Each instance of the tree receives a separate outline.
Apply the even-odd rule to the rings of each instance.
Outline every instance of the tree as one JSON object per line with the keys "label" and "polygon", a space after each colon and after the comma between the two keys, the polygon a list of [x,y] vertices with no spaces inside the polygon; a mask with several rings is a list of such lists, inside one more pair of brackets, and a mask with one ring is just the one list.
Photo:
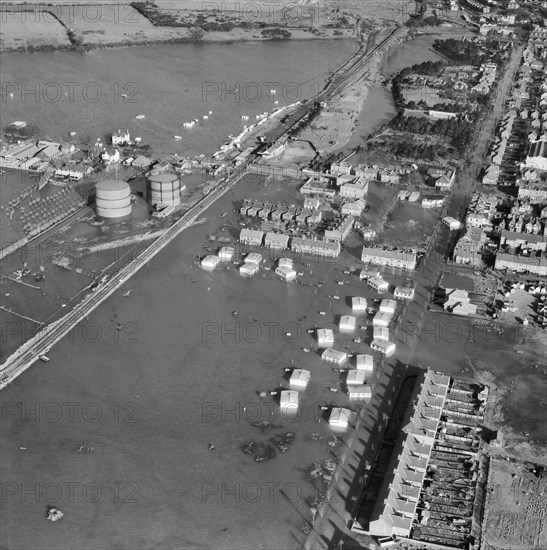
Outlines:
{"label": "tree", "polygon": [[204,35],[204,32],[202,28],[198,27],[195,27],[190,30],[189,37],[193,42],[198,42],[202,40]]}

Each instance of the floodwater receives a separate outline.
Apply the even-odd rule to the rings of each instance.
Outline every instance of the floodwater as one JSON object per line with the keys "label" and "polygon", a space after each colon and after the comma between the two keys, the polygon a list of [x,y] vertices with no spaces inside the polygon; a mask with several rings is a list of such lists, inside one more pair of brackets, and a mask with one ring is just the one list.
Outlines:
{"label": "floodwater", "polygon": [[[104,139],[119,128],[127,128],[133,137],[140,137],[158,152],[188,155],[211,154],[220,148],[229,134],[238,135],[244,125],[255,124],[257,115],[312,97],[322,89],[327,76],[356,51],[356,44],[351,40],[280,41],[225,44],[161,45],[99,50],[86,53],[60,52],[33,54],[10,53],[2,56],[3,95],[2,99],[3,121],[23,120],[38,127],[41,134],[52,138],[70,140],[69,132],[76,131],[75,143],[94,143],[97,138]],[[185,128],[182,123],[199,120],[193,128]],[[134,117],[143,113],[146,117],[140,121]],[[242,115],[249,116],[249,121],[242,121]],[[183,138],[178,141],[174,139],[175,134]]]}
{"label": "floodwater", "polygon": [[[305,354],[301,349],[315,347],[308,328],[328,326],[350,311],[347,299],[352,296],[374,297],[358,278],[342,274],[345,265],[356,267],[360,246],[345,252],[337,263],[297,259],[297,270],[306,273],[301,279],[312,286],[282,283],[271,272],[245,280],[232,266],[209,273],[191,266],[195,256],[201,254],[207,237],[230,218],[214,219],[246,197],[287,196],[286,184],[272,183],[267,189],[252,182],[242,184],[205,214],[213,221],[184,232],[120,289],[134,291],[127,299],[116,293],[51,350],[49,363],[38,362],[2,392],[1,469],[3,489],[1,545],[12,548],[144,549],[201,548],[300,548],[317,488],[308,475],[311,465],[329,458],[338,459],[347,452],[344,433],[334,448],[325,441],[307,441],[309,433],[336,434],[322,420],[320,405],[331,402],[356,409],[342,391],[331,393],[329,387],[343,389],[343,378],[313,352]],[[63,53],[8,58],[7,75],[39,79],[63,73],[68,78],[135,80],[134,67],[145,77],[149,94],[138,106],[118,105],[96,109],[87,130],[94,137],[117,126],[139,128],[131,117],[140,112],[147,114],[145,137],[170,148],[168,137],[178,129],[178,121],[196,117],[209,109],[200,102],[201,82],[210,77],[200,73],[207,46],[188,47],[193,54],[181,57],[184,46],[157,47],[95,52],[77,57]],[[343,58],[353,51],[352,44],[310,42],[310,57],[294,55],[294,42],[286,59],[281,58],[283,43],[251,45],[260,52],[261,62],[251,70],[248,45],[217,46],[214,68],[236,81],[239,71],[272,81],[272,58],[284,80],[308,81],[325,71],[324,59]],[[284,417],[270,392],[287,386],[285,369],[298,366],[311,370],[311,381],[300,402],[301,415],[295,421]],[[38,125],[48,131],[65,133],[91,119],[80,106],[55,104],[35,109]],[[255,112],[238,104],[225,109],[225,123],[231,130],[195,131],[191,141],[183,140],[181,151],[207,153],[217,149],[223,132],[231,131],[242,112]],[[262,443],[291,431],[296,439],[286,452],[259,464],[239,449],[247,441]],[[184,110],[174,99],[185,85],[180,69],[184,61],[195,67]],[[361,334],[345,335],[336,344],[339,349],[367,352],[369,346],[351,342],[356,335],[370,343],[370,327]],[[66,517],[53,525],[45,520],[48,505],[60,507]],[[8,117],[29,119],[27,105],[8,109]],[[240,229],[236,224],[224,232],[234,238]],[[59,70],[62,61],[67,62],[66,74]],[[334,281],[347,279],[350,284],[339,286]],[[106,68],[96,73],[99,58]],[[266,426],[253,426],[256,421],[271,422]],[[318,281],[328,281],[318,292]],[[157,91],[159,81],[166,92]]]}
{"label": "floodwater", "polygon": [[[345,148],[349,150],[359,145],[366,139],[368,135],[376,131],[383,125],[387,123],[396,115],[396,111],[390,87],[377,85],[369,87],[366,101],[360,114],[357,128]],[[400,47],[390,51],[379,71],[387,76],[393,76],[404,68],[425,61],[438,61],[442,59],[432,48],[433,41],[441,36],[435,35],[423,35],[404,43]],[[355,157],[355,162],[367,162],[360,154]]]}
{"label": "floodwater", "polygon": [[[369,294],[356,276],[343,275],[343,264],[356,266],[356,258],[346,252],[340,263],[297,258],[297,270],[306,274],[300,279],[311,286],[280,282],[271,270],[250,279],[241,278],[234,265],[210,273],[192,266],[193,255],[200,255],[209,235],[231,218],[215,219],[247,196],[287,197],[286,182],[261,187],[255,181],[241,185],[206,214],[213,221],[185,232],[163,251],[49,353],[50,363],[38,362],[2,393],[2,475],[11,492],[2,508],[2,545],[17,548],[239,548],[300,548],[304,538],[302,529],[310,518],[310,506],[319,490],[307,474],[313,463],[344,455],[348,450],[342,440],[333,448],[325,441],[307,441],[309,433],[335,434],[322,420],[320,406],[330,401],[356,409],[342,391],[343,377],[320,359],[316,351],[305,353],[300,349],[316,347],[308,328],[337,324],[340,315],[349,313],[348,296]],[[281,416],[279,406],[269,392],[288,386],[285,369],[299,366],[311,370],[311,381],[300,401],[301,415],[295,421]],[[259,464],[239,449],[247,440],[267,444],[270,438],[291,431],[296,437],[288,451]],[[363,348],[351,341],[358,336],[370,342],[370,330],[342,336],[336,347]],[[59,524],[51,525],[45,519],[47,505],[57,505],[66,515]],[[254,427],[252,422],[264,420],[275,424],[265,427]],[[236,224],[222,233],[234,237],[239,229]],[[322,295],[317,292],[318,281],[326,281]],[[122,290],[135,290],[127,299],[119,295]],[[26,489],[39,488],[36,499]],[[339,286],[335,280],[347,280],[350,284]],[[38,403],[38,417],[31,415]],[[296,184],[289,193],[296,197]],[[76,492],[68,493],[71,482]],[[329,387],[341,388],[334,394]]]}

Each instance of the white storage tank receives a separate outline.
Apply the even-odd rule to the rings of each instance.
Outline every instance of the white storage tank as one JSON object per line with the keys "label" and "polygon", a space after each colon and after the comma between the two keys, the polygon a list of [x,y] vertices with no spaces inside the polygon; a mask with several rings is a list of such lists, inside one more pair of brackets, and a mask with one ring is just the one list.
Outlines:
{"label": "white storage tank", "polygon": [[147,182],[147,195],[150,205],[159,207],[166,206],[178,206],[180,203],[181,187],[181,183],[179,175],[171,172],[162,172],[164,173],[154,174],[149,176]]}
{"label": "white storage tank", "polygon": [[132,209],[131,202],[131,193],[129,185],[126,182],[117,180],[104,180],[99,182],[95,185],[96,195],[95,203],[96,207],[96,212],[98,216],[106,218],[118,218],[126,216],[130,214]]}

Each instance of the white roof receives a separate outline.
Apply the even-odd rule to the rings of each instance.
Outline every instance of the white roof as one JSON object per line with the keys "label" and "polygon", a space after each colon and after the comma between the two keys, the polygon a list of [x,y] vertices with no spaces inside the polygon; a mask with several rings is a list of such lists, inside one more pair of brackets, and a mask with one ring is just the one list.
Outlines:
{"label": "white roof", "polygon": [[348,387],[348,396],[351,398],[372,398],[372,391],[369,385],[353,385]]}
{"label": "white roof", "polygon": [[389,328],[382,326],[374,326],[373,329],[373,337],[374,339],[385,340],[385,341],[389,340]]}
{"label": "white roof", "polygon": [[390,299],[383,299],[380,304],[380,312],[387,312],[394,313],[396,309],[397,305],[397,301]]}
{"label": "white roof", "polygon": [[371,343],[371,347],[385,354],[386,354],[390,353],[396,349],[395,343],[386,340],[374,339]]}
{"label": "white roof", "polygon": [[298,403],[299,399],[298,392],[293,390],[284,390],[280,392],[280,407],[294,408],[298,407]]}
{"label": "white roof", "polygon": [[201,264],[202,266],[207,267],[214,267],[219,264],[220,259],[218,256],[214,255],[207,255],[206,257],[202,259]]}
{"label": "white roof", "polygon": [[390,322],[392,317],[392,313],[389,313],[384,311],[380,311],[374,316],[373,321],[373,326],[381,326],[386,327],[388,326]]}
{"label": "white roof", "polygon": [[318,329],[317,332],[317,339],[319,344],[333,344],[334,342],[334,334],[333,330],[329,329]]}
{"label": "white roof", "polygon": [[341,317],[339,324],[340,329],[347,329],[352,330],[355,328],[356,322],[356,318],[352,316],[346,315],[345,315]]}
{"label": "white roof", "polygon": [[244,260],[245,263],[260,263],[262,260],[262,255],[258,253],[248,253]]}
{"label": "white roof", "polygon": [[259,269],[259,265],[252,263],[247,263],[242,265],[239,269],[240,273],[242,273],[248,275],[252,275],[256,273]]}
{"label": "white roof", "polygon": [[365,383],[366,373],[362,370],[352,370],[347,372],[347,377],[346,382],[348,386],[351,385],[362,385]]}
{"label": "white roof", "polygon": [[373,359],[372,355],[364,354],[358,354],[356,357],[356,368],[359,370],[372,371],[374,366]]}
{"label": "white roof", "polygon": [[367,301],[365,298],[361,297],[353,297],[352,300],[352,310],[355,311],[361,311],[366,310],[367,306]]}
{"label": "white roof", "polygon": [[322,359],[333,362],[337,363],[341,363],[347,358],[347,354],[341,351],[333,349],[325,349],[322,354]]}
{"label": "white roof", "polygon": [[241,230],[240,235],[240,240],[248,240],[246,239],[255,240],[260,240],[263,238],[264,232],[245,228]]}
{"label": "white roof", "polygon": [[389,286],[389,283],[380,277],[373,277],[368,279],[368,283],[372,286],[380,287],[384,287]]}
{"label": "white roof", "polygon": [[330,413],[329,420],[329,424],[343,427],[347,427],[350,418],[351,412],[347,409],[339,407],[334,407]]}
{"label": "white roof", "polygon": [[275,273],[285,278],[286,279],[291,279],[296,277],[297,273],[295,270],[290,267],[286,266],[280,266],[275,269]]}
{"label": "white roof", "polygon": [[291,374],[289,381],[291,385],[302,387],[306,386],[310,379],[310,371],[302,369],[295,369]]}

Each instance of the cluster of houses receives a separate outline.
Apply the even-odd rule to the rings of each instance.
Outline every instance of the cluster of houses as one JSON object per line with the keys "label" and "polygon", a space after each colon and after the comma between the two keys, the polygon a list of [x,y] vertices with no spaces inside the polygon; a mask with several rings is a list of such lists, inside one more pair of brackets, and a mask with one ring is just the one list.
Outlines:
{"label": "cluster of houses", "polygon": [[321,204],[321,200],[311,197],[306,197],[303,208],[292,205],[288,206],[277,204],[266,203],[245,199],[240,209],[240,215],[248,217],[255,217],[264,221],[271,221],[280,222],[286,224],[293,222],[314,226],[318,224],[322,219],[322,212],[318,209]]}
{"label": "cluster of houses", "polygon": [[480,66],[480,73],[479,82],[472,87],[470,91],[481,94],[488,94],[496,78],[497,66],[495,63],[485,63]]}
{"label": "cluster of houses", "polygon": [[494,268],[498,270],[504,270],[533,273],[539,275],[547,275],[547,238],[546,234],[547,216],[547,208],[544,203],[534,204],[528,199],[523,200],[515,199],[508,212],[499,209],[503,201],[496,195],[474,194],[465,220],[466,230],[456,243],[452,257],[456,263],[480,267],[482,263],[482,256],[486,246],[492,253],[496,252]]}
{"label": "cluster of houses", "polygon": [[64,144],[43,140],[28,140],[14,145],[7,145],[0,149],[0,167],[30,171],[41,172],[45,172],[51,162],[57,159],[68,158],[72,157],[77,151],[73,145],[69,144]]}
{"label": "cluster of houses", "polygon": [[386,537],[385,547],[394,543],[392,537],[411,539],[432,548],[468,548],[477,527],[476,517],[480,517],[480,497],[488,480],[486,462],[479,454],[484,409],[489,392],[488,387],[478,392],[476,386],[428,369],[419,374],[410,399],[410,407],[404,417],[399,436],[396,441],[381,486],[374,491],[376,502],[369,517],[357,516],[351,528],[354,533],[365,533],[379,538]]}
{"label": "cluster of houses", "polygon": [[243,228],[240,233],[239,240],[243,245],[250,246],[264,247],[276,250],[291,250],[296,253],[318,257],[331,258],[337,258],[341,251],[341,241],[329,241],[317,238],[316,239],[292,236],[281,233],[269,232],[258,230]]}
{"label": "cluster of houses", "polygon": [[[535,28],[523,53],[516,81],[513,86],[511,98],[508,104],[508,110],[501,123],[498,135],[491,151],[491,163],[484,174],[483,183],[489,185],[497,185],[506,182],[510,184],[534,186],[533,172],[547,171],[547,84],[545,80],[545,60],[547,56],[547,37],[542,28]],[[525,179],[517,178],[515,183],[510,175],[519,170],[529,172]],[[520,136],[523,130],[529,132],[526,145]],[[527,153],[523,162],[519,164],[521,157],[521,149]],[[540,34],[543,40],[537,39]]]}

